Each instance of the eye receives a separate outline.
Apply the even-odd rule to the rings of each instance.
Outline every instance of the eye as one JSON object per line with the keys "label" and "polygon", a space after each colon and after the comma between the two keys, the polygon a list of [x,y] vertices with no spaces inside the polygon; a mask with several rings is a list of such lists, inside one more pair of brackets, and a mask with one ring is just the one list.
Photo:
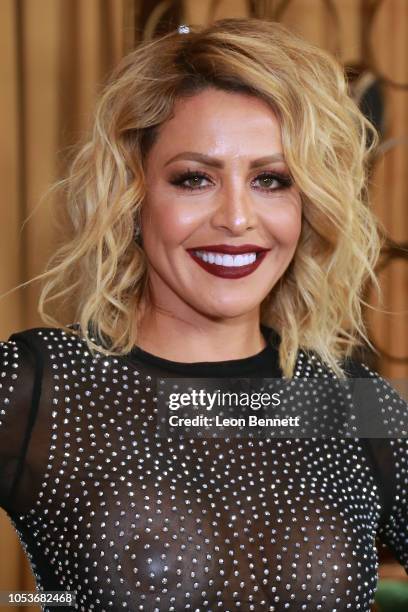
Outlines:
{"label": "eye", "polygon": [[[212,180],[205,172],[188,170],[177,175],[170,179],[171,184],[181,189],[192,191],[197,191],[203,189],[213,184]],[[252,182],[256,189],[266,192],[271,192],[291,187],[293,183],[291,177],[285,173],[273,172],[263,172],[256,177]]]}
{"label": "eye", "polygon": [[170,180],[170,183],[182,189],[186,189],[191,191],[196,190],[202,189],[206,187],[210,184],[212,184],[211,180],[205,173],[192,171],[188,171],[176,176]]}
{"label": "eye", "polygon": [[256,188],[260,190],[269,192],[288,188],[292,186],[293,182],[290,176],[286,174],[274,172],[264,172],[257,176],[252,182],[252,184],[256,184]]}

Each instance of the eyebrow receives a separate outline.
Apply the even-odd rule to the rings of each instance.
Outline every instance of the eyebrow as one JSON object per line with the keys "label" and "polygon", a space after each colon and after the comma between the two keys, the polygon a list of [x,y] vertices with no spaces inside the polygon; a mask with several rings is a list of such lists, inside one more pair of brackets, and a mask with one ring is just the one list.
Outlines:
{"label": "eyebrow", "polygon": [[[168,160],[165,164],[166,166],[175,161],[184,160],[197,161],[211,167],[219,168],[223,168],[225,164],[222,160],[203,154],[195,152],[186,151],[178,154]],[[253,160],[250,164],[250,168],[254,168],[266,165],[266,164],[278,161],[285,161],[283,155],[278,153]]]}

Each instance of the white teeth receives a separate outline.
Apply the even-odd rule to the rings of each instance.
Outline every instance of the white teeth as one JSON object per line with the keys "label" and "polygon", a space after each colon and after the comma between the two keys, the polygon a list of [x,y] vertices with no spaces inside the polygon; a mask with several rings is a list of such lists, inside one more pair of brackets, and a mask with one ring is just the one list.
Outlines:
{"label": "white teeth", "polygon": [[234,267],[234,257],[228,254],[227,255],[223,255],[223,263],[222,265],[229,267]]}
{"label": "white teeth", "polygon": [[223,255],[217,254],[215,258],[215,264],[220,265],[222,265],[222,256]]}
{"label": "white teeth", "polygon": [[195,250],[194,254],[205,262],[221,266],[230,267],[239,267],[251,264],[256,261],[256,253],[249,253],[241,254],[233,256],[229,254],[223,254],[210,252],[196,251]]}

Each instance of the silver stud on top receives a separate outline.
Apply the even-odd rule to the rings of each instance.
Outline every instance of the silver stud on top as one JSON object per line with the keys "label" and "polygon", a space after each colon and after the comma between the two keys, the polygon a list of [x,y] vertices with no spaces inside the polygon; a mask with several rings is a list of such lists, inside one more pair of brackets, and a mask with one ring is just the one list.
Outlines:
{"label": "silver stud on top", "polygon": [[187,34],[190,32],[190,28],[189,26],[185,24],[182,24],[178,26],[178,33],[181,34]]}

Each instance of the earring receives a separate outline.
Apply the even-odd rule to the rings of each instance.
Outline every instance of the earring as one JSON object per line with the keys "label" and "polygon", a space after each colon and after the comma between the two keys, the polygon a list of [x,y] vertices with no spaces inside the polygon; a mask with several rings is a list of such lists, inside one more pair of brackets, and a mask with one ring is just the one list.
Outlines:
{"label": "earring", "polygon": [[141,230],[140,225],[136,225],[135,227],[134,234],[134,239],[136,243],[141,244]]}

